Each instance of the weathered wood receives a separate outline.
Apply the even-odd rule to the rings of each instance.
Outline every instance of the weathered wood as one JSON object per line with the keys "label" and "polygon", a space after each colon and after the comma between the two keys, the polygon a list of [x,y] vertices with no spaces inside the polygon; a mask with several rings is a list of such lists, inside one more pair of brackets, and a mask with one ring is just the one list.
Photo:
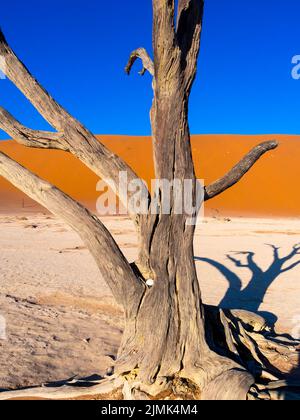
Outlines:
{"label": "weathered wood", "polygon": [[[146,256],[142,261],[148,261],[147,266],[153,277],[154,287],[146,291],[142,299],[136,319],[127,322],[122,344],[118,357],[116,372],[133,371],[138,366],[135,380],[148,384],[156,383],[166,378],[182,377],[196,383],[200,388],[224,372],[240,368],[237,362],[224,357],[220,357],[210,349],[206,341],[204,314],[193,255],[193,242],[195,226],[187,222],[191,215],[175,213],[173,195],[171,191],[171,213],[166,215],[162,211],[162,204],[167,193],[161,187],[158,200],[159,214],[155,217],[151,215],[143,224],[145,241],[143,250]],[[193,8],[188,10],[196,18],[195,25],[186,28],[192,41],[186,42],[176,31],[174,23],[174,2],[153,0],[153,43],[155,72],[153,81],[154,99],[151,112],[155,173],[157,179],[171,181],[178,180],[183,183],[187,180],[191,181],[193,203],[196,203],[196,180],[192,156],[188,118],[188,107],[189,95],[196,68],[196,60],[198,55],[203,6],[202,2],[193,2]],[[150,331],[155,331],[151,341],[147,340]],[[232,383],[232,389],[240,385],[238,381]],[[183,66],[182,62],[194,64]],[[149,317],[149,313],[160,316]],[[249,378],[249,374],[245,371],[244,376]],[[147,352],[143,351],[147,342]],[[194,217],[198,216],[195,210]]]}
{"label": "weathered wood", "polygon": [[189,93],[196,75],[197,66],[197,62],[199,51],[200,39],[202,28],[202,23],[204,4],[204,0],[178,0],[177,23],[177,42],[182,53],[181,58],[181,66],[184,71],[184,75],[187,93]]}
{"label": "weathered wood", "polygon": [[111,393],[119,389],[122,389],[124,383],[124,379],[119,377],[111,377],[103,380],[95,384],[92,383],[87,386],[80,386],[82,385],[80,381],[76,381],[57,387],[51,385],[51,384],[40,387],[27,389],[14,391],[0,392],[0,401],[9,400],[34,399],[57,400],[63,400],[78,399],[86,397],[93,397],[98,398],[101,396],[109,398]]}
{"label": "weathered wood", "polygon": [[[291,377],[281,380],[270,372],[262,369],[262,362],[258,359],[257,368],[252,365],[252,375],[246,372],[244,368],[225,369],[221,374],[217,376],[204,387],[200,395],[192,394],[196,389],[192,383],[188,386],[186,381],[181,382],[181,378],[160,378],[153,384],[148,385],[137,380],[138,370],[132,371],[127,375],[116,375],[103,381],[92,383],[87,387],[85,380],[68,382],[59,387],[52,385],[18,391],[12,391],[0,393],[0,400],[27,398],[62,399],[68,399],[103,395],[123,387],[124,399],[151,399],[161,395],[166,395],[174,397],[184,397],[188,394],[191,398],[200,398],[204,400],[258,400],[262,399],[271,400],[300,399],[300,387],[299,376]],[[250,311],[246,313],[245,323],[240,319],[245,317],[244,311],[235,311],[240,317],[234,318],[231,311],[225,311],[233,317],[227,320],[227,324],[231,331],[238,353],[245,361],[245,367],[247,364],[238,335],[243,335],[247,346],[249,335],[260,351],[265,347],[259,343],[263,342],[268,343],[269,359],[275,361],[282,350],[276,343],[281,340],[289,343],[289,348],[284,348],[286,361],[294,354],[299,358],[300,344],[299,340],[286,339],[285,337],[277,337],[275,333],[268,333],[268,339],[264,336],[267,332],[251,333],[255,321],[249,322],[251,315]],[[225,316],[224,312],[217,307],[205,306],[206,315],[214,324],[214,332],[222,330],[221,318]],[[253,320],[256,320],[257,314],[252,314]],[[219,321],[216,317],[217,313],[221,315]],[[254,384],[253,374],[257,382]]]}
{"label": "weathered wood", "polygon": [[137,303],[134,298],[143,293],[144,286],[134,274],[129,264],[117,245],[112,236],[98,218],[90,213],[87,209],[61,191],[57,188],[32,173],[1,152],[0,153],[0,174],[18,188],[24,192],[30,197],[48,209],[55,215],[61,218],[77,232],[92,254],[98,266],[103,277],[110,287],[116,300],[120,303],[129,314],[134,315]]}
{"label": "weathered wood", "polygon": [[[251,373],[256,376],[256,380],[269,380],[273,381],[279,378],[287,378],[288,382],[293,383],[293,377],[299,377],[300,371],[299,361],[300,359],[300,341],[295,339],[277,335],[273,325],[268,325],[264,319],[256,314],[247,311],[237,310],[224,310],[230,331],[239,356],[239,360],[243,360],[244,365],[251,368]],[[213,332],[213,341],[218,348],[227,348],[230,352],[231,349],[227,342],[222,323],[222,315],[223,311],[218,308],[210,306],[205,306],[205,310],[206,318]]]}
{"label": "weathered wood", "polygon": [[227,319],[223,310],[221,308],[220,313],[220,319],[224,328],[225,336],[229,351],[235,355],[239,356],[239,355],[238,351],[234,342],[233,335],[230,329],[229,323]]}
{"label": "weathered wood", "polygon": [[139,49],[133,51],[130,55],[129,60],[125,68],[125,72],[129,75],[130,75],[131,70],[136,60],[139,59],[142,61],[143,68],[142,69],[139,73],[142,77],[147,71],[153,76],[154,76],[154,64],[151,58],[147,52],[144,48],[137,48]]}
{"label": "weathered wood", "polygon": [[0,107],[0,128],[20,144],[29,147],[33,148],[50,149],[54,149],[67,151],[68,150],[67,146],[64,141],[63,134],[53,132],[49,132],[34,130],[28,128],[24,126],[18,121],[7,111],[4,108]]}
{"label": "weathered wood", "polygon": [[[174,204],[171,197],[171,214],[162,214],[162,204],[167,193],[161,188],[159,200],[160,213],[155,218],[150,216],[149,230],[145,236],[152,239],[147,242],[150,268],[156,285],[144,296],[138,318],[138,337],[134,336],[129,339],[131,332],[124,331],[126,342],[131,341],[137,347],[137,339],[142,333],[144,338],[151,328],[158,332],[151,345],[151,352],[143,355],[142,348],[137,354],[141,371],[139,375],[140,381],[152,382],[161,377],[172,377],[179,372],[199,379],[195,367],[209,358],[209,349],[205,342],[204,320],[201,305],[201,297],[193,257],[193,244],[194,226],[187,226],[187,214],[176,215],[174,209]],[[176,179],[181,181],[190,180],[195,194],[196,182],[192,158],[189,129],[187,119],[187,109],[188,97],[180,61],[187,51],[181,51],[177,42],[174,21],[174,2],[153,0],[153,43],[155,74],[153,82],[154,98],[151,116],[155,170],[156,179],[172,181]],[[126,345],[123,352],[121,348],[120,359],[126,361]],[[149,318],[148,314],[151,312],[160,313],[160,317]]]}
{"label": "weathered wood", "polygon": [[[147,69],[153,77],[154,98],[151,114],[155,176],[160,180],[190,182],[192,199],[195,208],[192,215],[176,212],[173,192],[159,188],[156,205],[159,213],[152,215],[149,197],[149,215],[137,215],[133,209],[128,210],[138,226],[140,252],[139,261],[130,266],[110,234],[96,217],[61,191],[36,176],[3,154],[0,154],[0,174],[41,204],[66,221],[81,237],[87,245],[118,302],[123,304],[125,315],[125,330],[115,366],[115,374],[125,383],[124,394],[129,398],[154,397],[168,390],[176,396],[180,395],[212,400],[219,399],[245,400],[256,379],[258,367],[266,376],[276,374],[278,356],[289,357],[294,346],[266,336],[265,319],[242,311],[210,311],[203,304],[195,266],[193,246],[195,227],[190,221],[191,217],[196,218],[198,211],[196,204],[197,183],[192,155],[188,115],[189,98],[196,73],[202,26],[203,0],[178,0],[177,24],[175,25],[175,0],[153,0],[153,63],[145,49],[133,51],[126,68],[128,74],[137,58],[143,62],[143,74]],[[53,134],[34,131],[25,127],[4,110],[0,111],[0,125],[20,143],[30,147],[60,148],[75,155],[99,176],[107,181],[126,204],[125,198],[118,189],[119,172],[127,172],[128,182],[138,177],[123,160],[109,151],[80,123],[58,104],[32,76],[13,52],[0,31],[0,54],[5,58],[5,68],[1,69],[58,132]],[[263,154],[277,147],[277,142],[267,142],[255,148],[223,178],[206,187],[206,199],[212,198],[237,183]],[[164,214],[162,210],[165,195],[171,193],[170,214]],[[54,397],[65,395],[70,388],[52,391]],[[267,359],[274,368],[261,369]],[[146,279],[151,279],[151,288],[146,285]],[[35,395],[47,395],[39,389]],[[255,365],[251,370],[248,356]],[[89,396],[96,390],[88,389]],[[25,393],[33,397],[30,390]]]}
{"label": "weathered wood", "polygon": [[209,185],[205,187],[205,200],[211,199],[222,193],[233,186],[241,180],[244,176],[263,155],[268,152],[277,148],[279,143],[276,141],[270,141],[262,143],[254,148],[236,165],[223,177]]}
{"label": "weathered wood", "polygon": [[247,397],[249,390],[254,383],[254,379],[252,375],[245,370],[232,369],[224,372],[209,383],[207,387],[205,387],[202,393],[201,398],[203,400],[212,400],[219,401],[228,400],[243,401],[247,400]]}
{"label": "weathered wood", "polygon": [[[128,202],[135,193],[131,191],[119,191],[119,178],[120,172],[127,172],[128,182],[135,181],[138,177],[129,165],[121,158],[107,149],[91,132],[72,116],[60,105],[49,94],[30,73],[29,71],[18,58],[8,44],[3,34],[0,29],[0,55],[4,59],[0,61],[0,69],[28,99],[39,112],[59,133],[63,133],[63,137],[60,140],[61,148],[70,152],[85,164],[89,168],[102,179],[104,179],[112,189],[119,197],[126,209]],[[21,124],[17,124],[14,131],[17,131],[17,139],[25,141],[27,146],[32,147],[32,139],[39,138],[39,134],[34,134],[32,131],[28,132]],[[0,118],[3,117],[2,124],[11,131],[11,118],[6,114],[1,113]],[[139,223],[139,217],[132,208],[128,208],[129,213],[137,224]],[[42,141],[42,147],[46,148],[46,143]]]}

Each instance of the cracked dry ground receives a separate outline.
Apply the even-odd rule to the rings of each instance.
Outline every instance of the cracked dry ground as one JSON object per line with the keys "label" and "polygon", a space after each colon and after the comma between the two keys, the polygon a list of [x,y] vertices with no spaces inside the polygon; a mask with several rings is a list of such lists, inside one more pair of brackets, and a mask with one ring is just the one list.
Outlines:
{"label": "cracked dry ground", "polygon": [[[62,223],[51,216],[41,214],[0,214],[0,315],[6,317],[7,329],[7,340],[0,340],[0,389],[27,387],[74,377],[89,377],[93,375],[104,375],[113,364],[121,338],[123,322],[122,312],[115,302],[108,288],[99,275],[96,265],[78,237]],[[266,241],[281,248],[282,255],[288,254],[300,236],[300,222],[253,219],[209,219],[197,226],[195,254],[207,261],[196,261],[205,303],[215,305],[220,303],[228,291],[228,280],[224,274],[237,275],[244,288],[253,276],[248,268],[240,268],[227,258],[227,254],[233,251],[254,251],[256,263],[263,269],[267,269],[272,262],[272,249],[265,245]],[[294,331],[300,334],[295,323],[299,319],[300,265],[286,273],[280,273],[268,290],[260,309],[278,316],[278,329],[290,333]],[[104,222],[112,232],[128,258],[133,261],[136,256],[136,241],[131,221],[125,218],[105,218]],[[287,264],[294,264],[300,257],[296,255]],[[255,302],[255,295],[252,302],[237,302],[242,305]],[[213,260],[217,265],[208,264],[207,260]]]}

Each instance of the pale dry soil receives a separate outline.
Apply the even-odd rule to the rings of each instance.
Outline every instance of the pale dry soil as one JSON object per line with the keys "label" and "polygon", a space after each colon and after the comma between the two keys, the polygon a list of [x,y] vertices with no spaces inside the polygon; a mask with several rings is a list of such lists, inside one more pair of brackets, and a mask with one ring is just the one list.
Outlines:
{"label": "pale dry soil", "polygon": [[[89,377],[95,375],[103,376],[113,364],[121,338],[123,323],[122,311],[114,301],[109,289],[101,277],[93,260],[77,235],[62,222],[47,214],[0,214],[0,314],[6,321],[6,339],[0,339],[0,389],[32,386],[51,381],[59,381],[74,377]],[[256,219],[236,218],[231,220],[219,219],[206,219],[198,224],[195,243],[195,256],[205,303],[245,309],[257,309],[268,314],[271,319],[278,317],[277,330],[300,336],[300,264],[300,255],[294,255],[282,264],[275,258],[271,244],[279,248],[279,257],[290,254],[294,246],[300,242],[300,220],[284,219]],[[132,261],[136,258],[137,244],[130,219],[113,217],[103,219],[126,255]],[[258,300],[264,281],[269,284],[262,303]],[[254,287],[250,294],[240,293],[251,281]],[[239,254],[252,251],[252,259],[247,258],[249,254]],[[158,315],[149,313],[149,317]]]}

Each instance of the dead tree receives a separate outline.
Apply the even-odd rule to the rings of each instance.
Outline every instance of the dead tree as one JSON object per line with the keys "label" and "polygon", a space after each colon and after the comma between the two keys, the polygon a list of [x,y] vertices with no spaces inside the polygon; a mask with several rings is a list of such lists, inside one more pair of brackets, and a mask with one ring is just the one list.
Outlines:
{"label": "dead tree", "polygon": [[[261,375],[274,380],[282,357],[286,371],[295,368],[298,342],[282,343],[265,336],[265,322],[260,317],[241,311],[225,312],[203,306],[194,260],[193,245],[195,226],[188,224],[186,214],[176,214],[172,205],[170,214],[163,214],[161,207],[164,197],[164,190],[159,191],[158,214],[151,214],[151,195],[147,191],[149,211],[147,215],[136,214],[132,208],[128,209],[136,227],[139,238],[139,258],[133,265],[127,261],[110,234],[98,218],[58,189],[38,177],[0,152],[0,174],[13,184],[66,222],[77,232],[88,247],[116,299],[124,308],[126,325],[113,376],[110,380],[88,389],[66,386],[58,389],[44,388],[0,395],[1,399],[28,395],[58,398],[66,398],[78,395],[105,393],[115,387],[124,387],[124,398],[175,396],[209,399],[237,399],[256,398],[260,391],[253,386]],[[195,200],[196,180],[192,156],[188,118],[189,97],[196,74],[204,5],[202,0],[179,0],[176,23],[175,21],[175,0],[153,0],[153,61],[143,47],[131,54],[126,70],[129,75],[135,60],[141,59],[143,66],[142,75],[147,71],[153,76],[154,99],[151,114],[156,179],[192,181]],[[87,129],[54,100],[29,72],[17,57],[1,33],[0,40],[0,53],[5,62],[4,73],[29,100],[44,118],[56,129],[56,133],[42,132],[26,128],[4,109],[0,110],[0,127],[19,143],[29,147],[62,150],[73,154],[100,177],[108,181],[121,201],[126,201],[117,187],[120,171],[127,171],[129,181],[138,178],[133,170],[119,157],[111,152]],[[209,200],[237,183],[263,154],[277,147],[275,140],[258,145],[226,175],[205,189],[205,200]],[[154,286],[150,288],[146,284],[149,279],[154,279]],[[258,354],[266,349],[263,362]],[[270,360],[270,367],[266,367],[266,360]]]}

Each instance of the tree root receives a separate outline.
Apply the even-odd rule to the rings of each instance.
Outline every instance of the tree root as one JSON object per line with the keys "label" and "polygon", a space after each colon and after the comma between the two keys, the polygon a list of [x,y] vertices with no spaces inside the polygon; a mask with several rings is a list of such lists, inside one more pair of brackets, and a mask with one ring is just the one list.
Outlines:
{"label": "tree root", "polygon": [[[278,336],[273,327],[268,325],[265,319],[255,314],[241,310],[223,310],[215,307],[205,306],[206,318],[211,335],[208,339],[213,350],[223,356],[231,358],[245,369],[240,371],[233,369],[225,372],[207,385],[202,391],[193,382],[181,377],[171,378],[159,378],[153,385],[146,385],[136,381],[137,376],[135,372],[124,375],[108,377],[101,381],[96,382],[78,381],[69,381],[58,387],[48,384],[41,387],[0,393],[0,400],[25,399],[63,400],[91,398],[104,399],[112,399],[112,393],[116,395],[115,399],[131,400],[157,400],[212,399],[216,400],[229,399],[244,399],[245,394],[249,400],[300,400],[300,341],[287,336]],[[230,388],[240,390],[232,395]],[[234,383],[234,387],[225,385]],[[256,380],[253,386],[253,376]]]}
{"label": "tree root", "polygon": [[216,378],[207,385],[203,391],[201,395],[201,400],[218,401],[229,401],[227,400],[246,401],[249,390],[253,385],[254,380],[251,374],[244,370],[232,369],[233,370],[226,371],[221,375]]}
{"label": "tree root", "polygon": [[250,390],[248,396],[249,400],[262,399],[271,400],[296,399],[300,399],[300,340],[293,339],[292,337],[277,335],[274,326],[269,326],[266,320],[260,316],[250,312],[241,310],[223,310],[215,307],[205,306],[207,321],[210,325],[210,329],[212,332],[211,341],[214,348],[222,354],[231,354],[231,357],[240,363],[255,377],[256,383]]}
{"label": "tree root", "polygon": [[265,385],[261,385],[257,384],[252,387],[251,388],[248,394],[248,400],[273,400],[277,401],[284,400],[300,400],[300,380],[296,381],[290,380],[292,381],[279,381],[271,382]]}
{"label": "tree root", "polygon": [[66,382],[63,386],[55,387],[50,384],[43,385],[42,387],[30,388],[22,390],[1,392],[0,395],[0,400],[27,399],[63,400],[82,399],[86,397],[97,397],[99,400],[101,396],[105,397],[118,390],[121,390],[124,385],[124,378],[120,377],[112,377],[96,382],[76,381]]}

